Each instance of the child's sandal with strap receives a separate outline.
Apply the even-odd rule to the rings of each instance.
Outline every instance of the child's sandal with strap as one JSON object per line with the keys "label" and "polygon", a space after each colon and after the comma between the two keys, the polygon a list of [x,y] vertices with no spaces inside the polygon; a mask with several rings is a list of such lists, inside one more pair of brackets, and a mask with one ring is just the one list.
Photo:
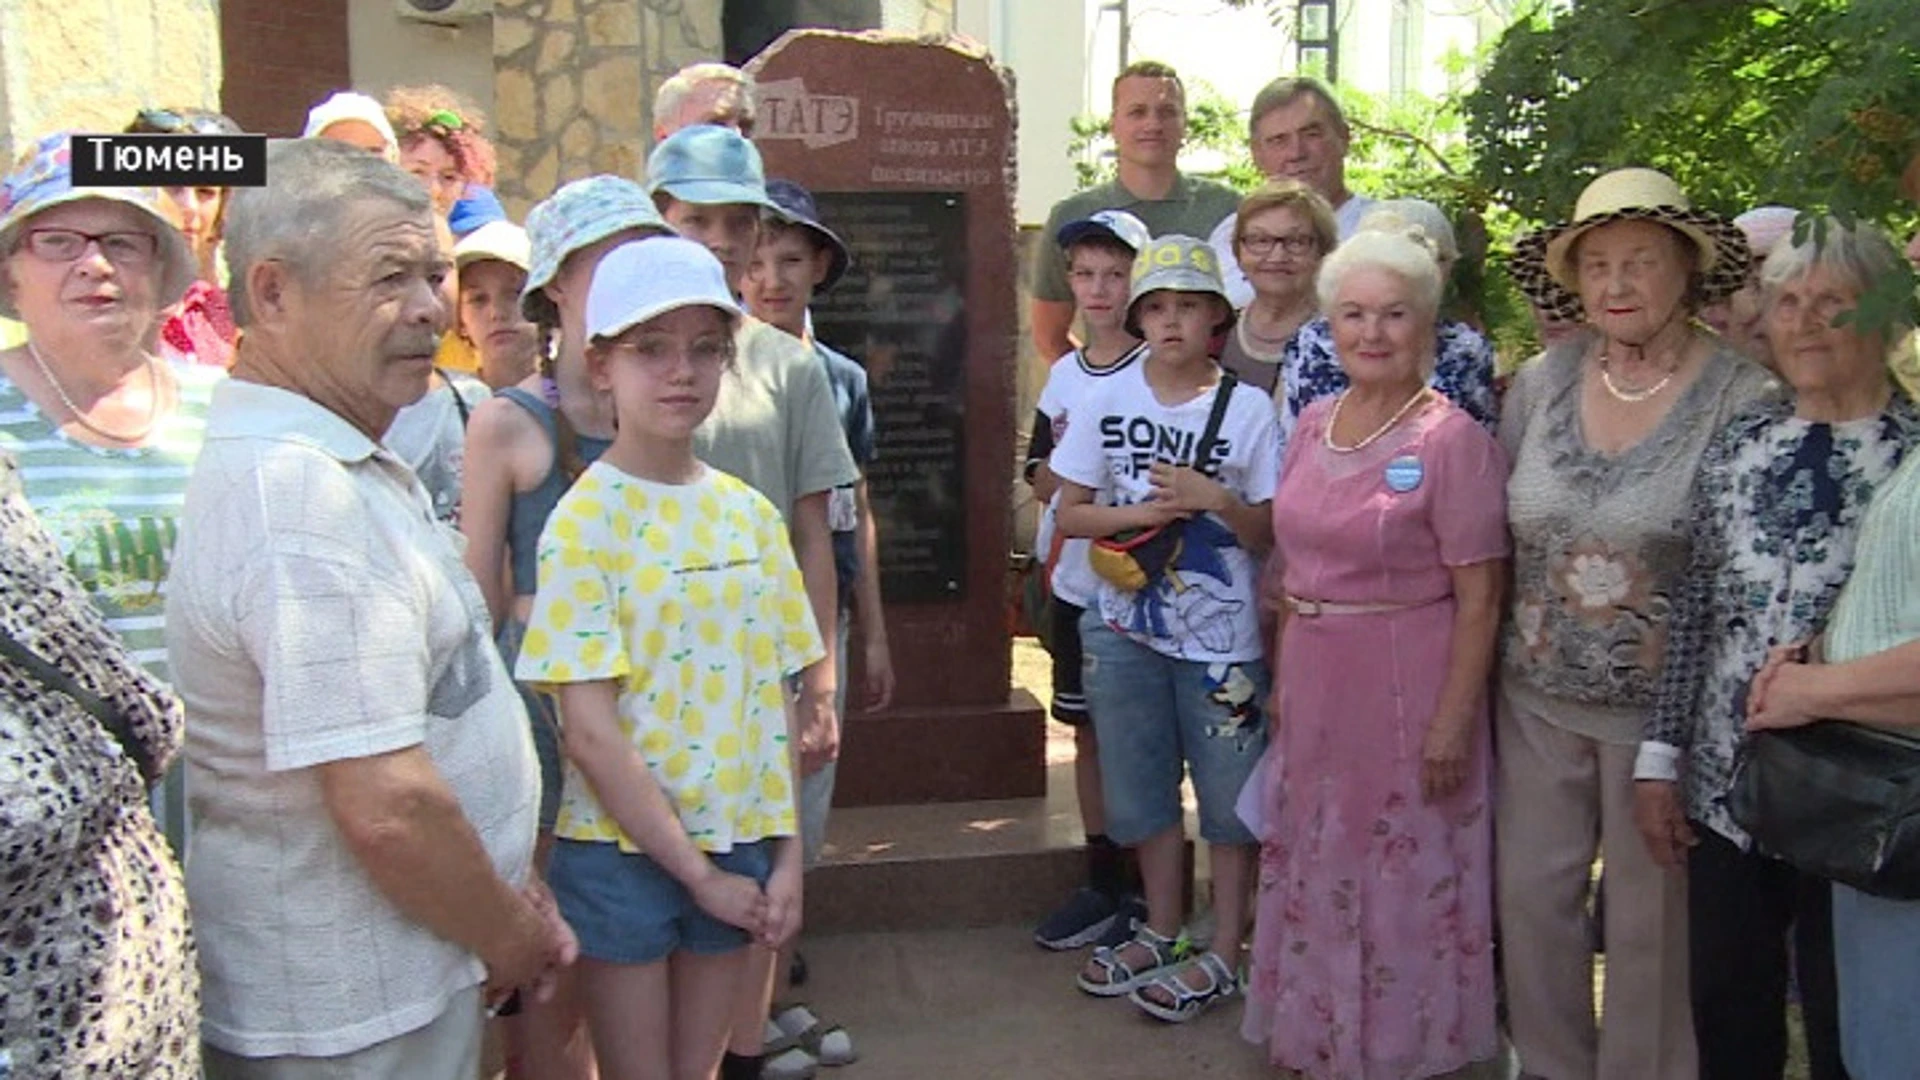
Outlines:
{"label": "child's sandal with strap", "polygon": [[[1159,971],[1132,990],[1128,999],[1149,1015],[1169,1023],[1183,1023],[1196,1017],[1217,1003],[1235,995],[1241,989],[1239,977],[1217,953],[1208,950],[1188,969]],[[1200,970],[1208,976],[1208,983],[1202,988],[1191,987],[1182,976],[1185,970]],[[1155,1000],[1146,993],[1157,988],[1166,996],[1166,1001]]]}
{"label": "child's sandal with strap", "polygon": [[[1132,939],[1117,947],[1096,947],[1088,962],[1099,970],[1100,978],[1091,978],[1084,969],[1077,978],[1079,988],[1093,996],[1112,997],[1126,994],[1182,961],[1188,949],[1182,940],[1161,935],[1143,923],[1138,926]],[[1136,970],[1121,957],[1122,950],[1136,944],[1150,953],[1153,962]]]}

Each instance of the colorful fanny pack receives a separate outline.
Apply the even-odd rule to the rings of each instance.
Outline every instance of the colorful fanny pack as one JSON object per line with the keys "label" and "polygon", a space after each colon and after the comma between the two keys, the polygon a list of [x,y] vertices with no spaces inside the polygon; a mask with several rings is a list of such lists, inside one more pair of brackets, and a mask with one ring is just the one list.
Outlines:
{"label": "colorful fanny pack", "polygon": [[[1089,566],[1104,580],[1125,591],[1137,592],[1154,584],[1177,559],[1185,539],[1187,520],[1181,519],[1158,526],[1128,529],[1110,536],[1095,539],[1088,549]],[[1231,372],[1223,372],[1202,434],[1196,443],[1192,460],[1196,468],[1208,461],[1215,446],[1237,379]]]}

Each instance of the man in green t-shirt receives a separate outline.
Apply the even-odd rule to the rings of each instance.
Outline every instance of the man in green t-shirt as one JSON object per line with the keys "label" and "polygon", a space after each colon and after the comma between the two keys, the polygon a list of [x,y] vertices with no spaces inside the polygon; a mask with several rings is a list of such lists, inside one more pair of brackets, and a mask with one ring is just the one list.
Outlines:
{"label": "man in green t-shirt", "polygon": [[1173,67],[1154,61],[1138,61],[1124,68],[1113,84],[1111,122],[1118,160],[1117,178],[1064,199],[1053,208],[1034,250],[1031,315],[1032,335],[1041,356],[1049,361],[1072,350],[1069,334],[1074,312],[1063,252],[1054,239],[1061,226],[1105,209],[1125,210],[1142,221],[1154,237],[1174,232],[1205,239],[1219,222],[1236,211],[1241,196],[1230,187],[1217,182],[1181,175],[1176,160],[1184,140],[1186,113],[1183,84]]}

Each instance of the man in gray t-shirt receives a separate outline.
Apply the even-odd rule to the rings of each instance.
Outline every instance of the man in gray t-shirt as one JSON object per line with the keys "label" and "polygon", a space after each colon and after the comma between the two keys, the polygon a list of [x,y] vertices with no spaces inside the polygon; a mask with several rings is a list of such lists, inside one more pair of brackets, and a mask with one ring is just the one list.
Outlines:
{"label": "man in gray t-shirt", "polygon": [[1215,181],[1185,176],[1177,169],[1177,157],[1185,136],[1186,109],[1183,84],[1171,66],[1144,60],[1127,66],[1113,83],[1111,124],[1119,163],[1115,179],[1069,197],[1053,207],[1033,253],[1031,322],[1033,338],[1040,356],[1049,362],[1073,349],[1069,334],[1074,315],[1073,297],[1068,286],[1064,253],[1055,239],[1063,225],[1086,218],[1103,209],[1123,209],[1141,220],[1153,236],[1175,233],[1204,238],[1239,206],[1240,196],[1231,188]]}

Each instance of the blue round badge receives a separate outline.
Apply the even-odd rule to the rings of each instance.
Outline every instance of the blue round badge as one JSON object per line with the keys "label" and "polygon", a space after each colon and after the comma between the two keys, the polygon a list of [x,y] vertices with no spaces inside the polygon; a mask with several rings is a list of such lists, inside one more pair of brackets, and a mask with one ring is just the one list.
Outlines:
{"label": "blue round badge", "polygon": [[1424,476],[1424,468],[1422,462],[1417,457],[1409,455],[1395,458],[1385,467],[1385,478],[1388,488],[1397,493],[1406,493],[1414,490],[1422,483]]}

